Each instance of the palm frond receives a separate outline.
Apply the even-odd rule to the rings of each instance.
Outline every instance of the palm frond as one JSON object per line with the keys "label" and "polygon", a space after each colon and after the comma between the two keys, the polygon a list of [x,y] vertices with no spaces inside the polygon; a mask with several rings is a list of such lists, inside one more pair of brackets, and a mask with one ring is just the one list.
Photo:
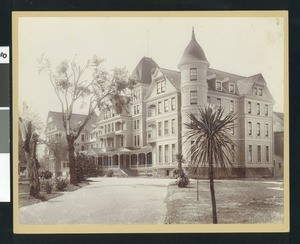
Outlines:
{"label": "palm frond", "polygon": [[[206,163],[213,164],[213,166],[220,166],[226,170],[228,166],[233,167],[232,160],[230,160],[236,156],[236,152],[232,147],[236,148],[237,144],[230,131],[234,129],[236,125],[234,122],[237,118],[236,114],[232,112],[225,115],[224,108],[209,105],[205,107],[199,107],[198,110],[199,118],[197,114],[189,113],[187,115],[191,123],[185,123],[184,126],[186,127],[187,131],[185,135],[185,143],[193,142],[190,152],[191,161],[189,165],[196,168],[200,168],[204,167]],[[211,145],[211,151],[209,149],[209,145]],[[209,151],[213,154],[209,156]],[[210,158],[213,162],[208,162]]]}

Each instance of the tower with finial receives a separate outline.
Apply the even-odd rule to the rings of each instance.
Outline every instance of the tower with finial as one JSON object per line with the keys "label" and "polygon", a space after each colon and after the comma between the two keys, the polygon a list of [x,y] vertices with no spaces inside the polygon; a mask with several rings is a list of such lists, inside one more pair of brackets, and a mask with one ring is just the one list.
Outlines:
{"label": "tower with finial", "polygon": [[[203,50],[197,41],[195,35],[194,27],[193,26],[191,39],[184,51],[178,67],[180,71],[181,75],[181,108],[182,124],[181,122],[182,130],[182,140],[185,141],[185,136],[186,130],[184,124],[189,122],[187,114],[192,113],[197,114],[199,111],[197,106],[205,106],[207,102],[207,93],[208,89],[207,80],[207,72],[209,65]],[[187,142],[182,144],[182,152],[185,158],[189,156],[190,144],[191,143]]]}

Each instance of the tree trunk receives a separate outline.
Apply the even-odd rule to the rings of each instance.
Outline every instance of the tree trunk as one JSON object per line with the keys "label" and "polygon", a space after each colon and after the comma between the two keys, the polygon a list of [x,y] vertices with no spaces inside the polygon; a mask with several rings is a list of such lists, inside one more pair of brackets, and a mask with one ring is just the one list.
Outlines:
{"label": "tree trunk", "polygon": [[217,218],[216,201],[215,197],[214,180],[214,171],[211,147],[209,145],[209,172],[210,188],[211,196],[212,210],[213,220],[213,224],[217,224]]}
{"label": "tree trunk", "polygon": [[178,155],[177,156],[178,165],[179,173],[179,177],[182,177],[184,173],[183,171],[182,164],[183,158],[182,160],[182,155],[180,154]]}
{"label": "tree trunk", "polygon": [[56,158],[55,159],[55,178],[57,178],[60,174],[61,164],[61,160],[60,160]]}
{"label": "tree trunk", "polygon": [[40,188],[39,175],[38,168],[39,170],[39,165],[38,161],[36,157],[36,150],[38,139],[38,134],[34,133],[32,127],[32,123],[27,121],[25,121],[20,118],[19,119],[19,133],[21,134],[23,142],[23,147],[25,152],[25,156],[27,165],[28,176],[29,180],[29,188],[30,186],[29,192],[30,196],[37,198],[41,197],[40,196]]}
{"label": "tree trunk", "polygon": [[30,196],[32,196],[36,198],[38,198],[40,194],[40,189],[39,174],[38,170],[39,166],[39,164],[36,158],[31,155],[27,152],[25,152],[26,157],[28,174],[30,191]]}
{"label": "tree trunk", "polygon": [[68,147],[68,152],[70,168],[69,170],[70,176],[70,184],[77,185],[78,183],[75,167],[75,152],[74,141],[75,141],[72,137],[67,135]]}

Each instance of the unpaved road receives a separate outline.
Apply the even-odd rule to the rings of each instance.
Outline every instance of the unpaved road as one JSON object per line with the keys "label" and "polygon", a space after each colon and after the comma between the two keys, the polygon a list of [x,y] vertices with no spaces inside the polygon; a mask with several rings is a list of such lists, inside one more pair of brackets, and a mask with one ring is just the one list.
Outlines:
{"label": "unpaved road", "polygon": [[48,201],[24,207],[19,209],[19,224],[45,224],[49,225],[54,224],[163,224],[166,216],[166,204],[165,200],[167,195],[167,187],[170,182],[175,180],[167,179],[137,178],[91,178],[92,182],[87,186],[73,192],[68,192],[61,196]]}

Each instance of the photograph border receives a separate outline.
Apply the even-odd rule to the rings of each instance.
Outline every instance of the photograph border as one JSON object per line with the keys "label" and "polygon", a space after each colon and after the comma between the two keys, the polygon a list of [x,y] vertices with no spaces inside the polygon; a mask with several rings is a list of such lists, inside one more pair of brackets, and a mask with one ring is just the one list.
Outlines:
{"label": "photograph border", "polygon": [[13,63],[13,93],[12,100],[13,106],[13,148],[18,149],[18,113],[19,115],[18,93],[18,19],[24,17],[167,17],[212,17],[282,17],[284,20],[284,219],[283,224],[219,224],[215,225],[211,224],[176,224],[154,225],[99,225],[91,224],[69,225],[20,225],[18,219],[18,169],[17,165],[18,159],[18,150],[13,150],[13,217],[14,233],[34,234],[75,233],[172,233],[252,233],[275,232],[289,232],[290,228],[290,206],[289,171],[289,93],[288,89],[289,85],[288,55],[288,11],[138,11],[114,11],[82,12],[47,11],[45,12],[12,12],[12,41]]}

